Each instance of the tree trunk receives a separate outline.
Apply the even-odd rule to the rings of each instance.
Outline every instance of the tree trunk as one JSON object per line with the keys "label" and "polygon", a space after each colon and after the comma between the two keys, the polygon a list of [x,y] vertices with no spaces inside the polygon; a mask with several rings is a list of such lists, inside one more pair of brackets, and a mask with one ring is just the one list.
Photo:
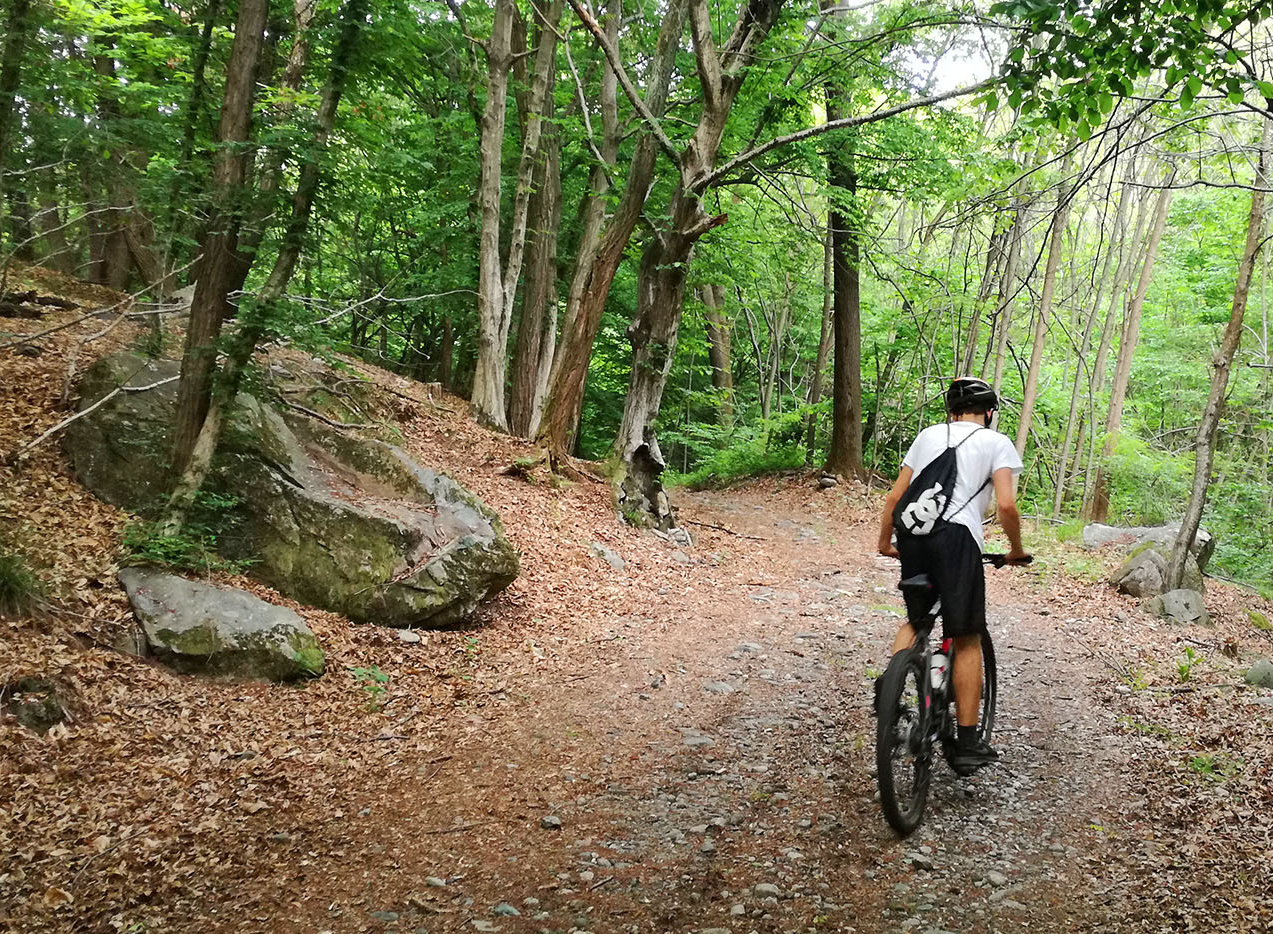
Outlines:
{"label": "tree trunk", "polygon": [[[1124,401],[1130,378],[1131,367],[1138,338],[1143,305],[1153,274],[1153,270],[1172,198],[1171,185],[1175,177],[1175,167],[1168,171],[1158,196],[1156,209],[1137,288],[1128,306],[1111,393],[1109,409],[1105,430],[1104,460],[1111,455],[1116,445],[1121,428]],[[1103,461],[1097,469],[1088,516],[1092,521],[1104,522],[1108,516],[1109,502],[1108,479]]]}
{"label": "tree trunk", "polygon": [[213,207],[201,244],[202,260],[192,304],[183,355],[174,441],[173,472],[179,476],[186,470],[208,411],[217,344],[223,322],[231,312],[228,291],[233,275],[246,174],[243,144],[249,140],[257,71],[261,57],[268,7],[268,0],[240,0],[234,40],[227,68],[220,122],[217,133],[218,148],[213,173]]}
{"label": "tree trunk", "polygon": [[[833,407],[832,434],[825,467],[828,472],[848,477],[861,477],[864,473],[862,454],[860,278],[859,218],[848,213],[857,211],[856,196],[857,178],[852,166],[834,157],[831,162],[831,183],[851,205],[847,212],[837,207],[831,215],[833,258]],[[839,119],[838,107],[834,110],[828,103],[828,119]]]}
{"label": "tree trunk", "polygon": [[[560,140],[555,122],[551,122],[553,106],[553,75],[550,69],[544,103],[544,115],[548,122],[543,134],[542,157],[538,162],[530,210],[525,285],[513,361],[512,386],[509,404],[509,425],[511,432],[522,437],[531,437],[542,401],[539,388],[546,381],[539,375],[544,359],[544,345],[555,336],[557,308],[557,240],[562,216],[561,201]],[[540,43],[551,41],[543,35],[548,31],[541,26]],[[546,359],[551,364],[551,352]]]}
{"label": "tree trunk", "polygon": [[[589,202],[568,301],[537,438],[555,461],[569,454],[580,417],[584,386],[592,347],[612,283],[631,235],[642,215],[646,199],[653,184],[657,144],[648,129],[639,138],[627,172],[623,195],[604,233],[598,232],[595,247],[590,248],[589,225],[595,223],[599,232],[605,207],[604,194],[609,181],[599,184],[598,175],[605,180],[605,167],[598,166],[593,175],[594,199]],[[654,117],[661,117],[665,110],[674,62],[684,24],[686,0],[673,0],[664,16],[644,103]],[[615,100],[615,72],[608,67],[603,78],[603,114],[609,123],[612,113],[606,102]],[[617,114],[612,128],[606,127],[606,142],[614,141],[617,155]],[[606,28],[617,35],[617,8],[612,11]],[[601,156],[612,158],[605,150]]]}
{"label": "tree trunk", "polygon": [[481,196],[482,224],[478,306],[479,329],[478,352],[471,403],[477,419],[501,430],[507,430],[505,387],[507,371],[507,345],[516,293],[523,262],[531,187],[542,134],[544,108],[556,54],[556,28],[564,6],[564,0],[553,0],[540,33],[510,224],[507,262],[501,275],[499,262],[501,161],[508,75],[511,62],[511,25],[517,9],[513,0],[496,0],[496,11],[488,53],[490,65],[487,104],[483,119]]}
{"label": "tree trunk", "polygon": [[[262,338],[270,331],[275,306],[282,298],[297,265],[321,177],[321,159],[332,131],[351,62],[365,18],[369,0],[347,0],[341,11],[342,28],[333,53],[330,74],[317,111],[313,137],[303,160],[289,218],[271,272],[260,291],[250,319],[241,321],[233,338],[216,389],[206,401],[206,414],[198,428],[168,505],[164,528],[170,535],[180,527],[209,471],[225,418],[238,390],[244,371]],[[205,280],[202,273],[196,291],[196,300]],[[256,0],[241,0],[241,10]]]}
{"label": "tree trunk", "polygon": [[[1000,281],[995,316],[995,365],[992,387],[997,395],[1001,393],[1003,373],[1007,352],[1008,339],[1013,305],[1016,294],[1016,275],[1028,206],[1020,197],[1017,202],[1017,209],[1009,239],[1008,252]],[[966,373],[971,375],[971,359]]]}
{"label": "tree trunk", "polygon": [[831,324],[834,309],[833,226],[829,217],[824,239],[823,288],[823,305],[819,341],[809,393],[809,410],[806,426],[806,446],[805,463],[807,467],[813,465],[816,439],[816,408],[821,401],[823,376],[829,351]]}
{"label": "tree trunk", "polygon": [[1015,214],[1014,219],[1002,229],[995,229],[996,225],[992,224],[992,230],[987,249],[985,266],[969,321],[965,347],[961,358],[955,362],[960,363],[959,372],[963,374],[970,374],[974,363],[982,321],[983,306],[990,296],[994,288],[996,275],[1004,258],[1004,244],[1016,234]]}
{"label": "tree trunk", "polygon": [[731,326],[724,313],[724,287],[719,285],[705,285],[702,290],[701,297],[704,308],[704,319],[708,342],[708,350],[713,388],[717,396],[717,420],[719,425],[730,427],[734,419],[731,338]]}
{"label": "tree trunk", "polygon": [[[1165,585],[1167,590],[1181,587],[1191,548],[1200,524],[1215,454],[1215,445],[1234,357],[1240,343],[1249,290],[1257,257],[1263,244],[1261,237],[1264,224],[1263,210],[1268,180],[1267,166],[1270,122],[1266,116],[1262,121],[1259,157],[1252,195],[1244,253],[1238,271],[1230,315],[1219,347],[1212,360],[1212,375],[1208,397],[1199,426],[1195,448],[1195,467],[1191,493],[1169,560]],[[1266,100],[1266,107],[1273,108],[1273,100]]]}
{"label": "tree trunk", "polygon": [[[5,172],[13,161],[10,156],[11,152],[18,148],[13,142],[16,135],[13,131],[18,108],[17,97],[20,84],[29,28],[30,0],[10,0],[3,47],[0,51],[0,212],[7,203],[5,180]],[[3,218],[0,216],[0,237],[4,231]]]}
{"label": "tree trunk", "polygon": [[[1048,320],[1051,316],[1056,277],[1070,205],[1070,188],[1062,187],[1058,192],[1058,203],[1053,219],[1048,256],[1045,267],[1044,279],[1033,337],[1030,362],[1024,387],[1022,403],[1016,438],[1016,447],[1019,455],[1023,455],[1028,439],[1037,393],[1043,353],[1048,333]],[[1062,175],[1068,171],[1068,159],[1062,167]]]}
{"label": "tree trunk", "polygon": [[[1082,435],[1079,424],[1082,420],[1078,412],[1082,386],[1085,382],[1091,392],[1092,374],[1086,367],[1096,320],[1099,314],[1103,292],[1109,279],[1114,256],[1122,250],[1125,239],[1126,209],[1131,197],[1131,189],[1128,183],[1134,178],[1134,159],[1129,165],[1127,176],[1120,192],[1113,225],[1112,235],[1105,245],[1105,257],[1102,267],[1096,298],[1084,320],[1081,340],[1077,355],[1070,404],[1054,494],[1052,517],[1059,518],[1062,509],[1070,470],[1071,452],[1075,452],[1074,465],[1081,463]],[[1115,280],[1117,280],[1118,267],[1114,267]],[[1082,378],[1087,369],[1087,379]]]}

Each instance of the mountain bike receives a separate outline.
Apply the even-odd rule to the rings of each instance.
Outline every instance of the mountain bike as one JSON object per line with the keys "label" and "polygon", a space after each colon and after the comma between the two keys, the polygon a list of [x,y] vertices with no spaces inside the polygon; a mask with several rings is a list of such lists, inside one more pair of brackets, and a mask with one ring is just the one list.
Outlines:
{"label": "mountain bike", "polygon": [[[881,805],[887,821],[902,837],[911,833],[921,824],[932,774],[932,757],[934,742],[951,751],[955,750],[957,722],[952,677],[955,648],[952,639],[942,639],[939,654],[933,652],[929,637],[940,611],[940,602],[921,618],[909,620],[915,632],[913,647],[895,654],[881,679],[877,697],[877,734],[876,763]],[[988,743],[993,728],[997,695],[997,671],[993,644],[987,632],[981,637],[982,687],[978,723],[978,737]],[[900,586],[904,594],[928,594],[933,586],[925,573],[901,580]],[[998,568],[1006,566],[1006,554],[983,554],[983,562]]]}

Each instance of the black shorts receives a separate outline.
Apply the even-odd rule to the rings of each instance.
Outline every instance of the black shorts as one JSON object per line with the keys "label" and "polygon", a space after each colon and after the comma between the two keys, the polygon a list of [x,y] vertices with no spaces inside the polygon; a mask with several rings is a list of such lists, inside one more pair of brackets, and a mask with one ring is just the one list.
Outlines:
{"label": "black shorts", "polygon": [[902,566],[901,573],[903,579],[922,573],[926,573],[935,588],[927,594],[906,595],[908,618],[915,619],[928,613],[940,597],[944,636],[953,637],[986,633],[984,566],[980,549],[970,530],[961,524],[949,523],[925,536],[899,536],[898,545]]}

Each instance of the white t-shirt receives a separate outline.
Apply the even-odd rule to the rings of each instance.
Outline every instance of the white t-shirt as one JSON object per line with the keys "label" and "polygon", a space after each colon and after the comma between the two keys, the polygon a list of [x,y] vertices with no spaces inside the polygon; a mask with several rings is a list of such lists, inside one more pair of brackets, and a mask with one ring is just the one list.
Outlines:
{"label": "white t-shirt", "polygon": [[989,483],[978,493],[978,488],[1000,468],[1009,468],[1015,476],[1022,471],[1023,465],[1012,441],[1003,434],[967,421],[937,424],[921,431],[911,446],[903,461],[903,467],[910,467],[916,476],[947,447],[958,445],[956,486],[951,505],[952,509],[963,507],[959,512],[946,515],[948,521],[965,525],[971,531],[978,546],[984,550],[981,520],[993,495],[993,482]]}

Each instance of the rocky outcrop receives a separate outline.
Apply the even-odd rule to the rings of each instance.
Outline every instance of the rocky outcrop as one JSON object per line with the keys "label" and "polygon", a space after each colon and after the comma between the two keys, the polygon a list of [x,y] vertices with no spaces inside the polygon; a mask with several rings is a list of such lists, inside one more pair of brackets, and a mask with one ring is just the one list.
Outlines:
{"label": "rocky outcrop", "polygon": [[1273,660],[1265,659],[1259,659],[1248,670],[1243,678],[1246,683],[1259,687],[1273,689]]}
{"label": "rocky outcrop", "polygon": [[[1135,549],[1121,567],[1111,576],[1110,581],[1123,593],[1142,598],[1157,597],[1165,591],[1168,560],[1154,545],[1146,544]],[[1191,560],[1186,562],[1185,574],[1182,583],[1183,589],[1201,592],[1204,588],[1203,576],[1196,563]]]}
{"label": "rocky outcrop", "polygon": [[208,585],[152,569],[127,567],[118,573],[144,632],[148,653],[181,672],[203,672],[282,681],[322,674],[325,657],[314,634],[296,612],[267,603],[244,591]]}
{"label": "rocky outcrop", "polygon": [[[1154,544],[1161,553],[1170,552],[1180,527],[1179,523],[1152,527],[1116,527],[1094,523],[1084,527],[1082,535],[1084,547],[1090,550],[1113,544],[1132,548],[1144,544]],[[1204,572],[1215,550],[1215,540],[1207,530],[1200,527],[1190,549],[1200,570]]]}
{"label": "rocky outcrop", "polygon": [[1202,594],[1194,590],[1186,589],[1178,589],[1165,592],[1146,601],[1144,609],[1151,614],[1174,622],[1190,625],[1211,625],[1211,619],[1205,608]]}
{"label": "rocky outcrop", "polygon": [[[226,427],[208,486],[234,503],[217,523],[225,528],[217,546],[228,556],[252,560],[252,574],[288,596],[366,622],[395,626],[442,626],[459,622],[515,579],[519,558],[504,536],[499,518],[476,497],[446,475],[421,467],[397,446],[330,428],[304,416],[288,417],[250,395],[240,394]],[[143,392],[124,392],[71,426],[66,442],[78,477],[101,498],[144,515],[157,515],[171,480],[166,467],[175,410],[176,382]],[[89,370],[81,384],[83,408],[120,386],[147,386],[177,373],[177,363],[121,354],[104,359]]]}

